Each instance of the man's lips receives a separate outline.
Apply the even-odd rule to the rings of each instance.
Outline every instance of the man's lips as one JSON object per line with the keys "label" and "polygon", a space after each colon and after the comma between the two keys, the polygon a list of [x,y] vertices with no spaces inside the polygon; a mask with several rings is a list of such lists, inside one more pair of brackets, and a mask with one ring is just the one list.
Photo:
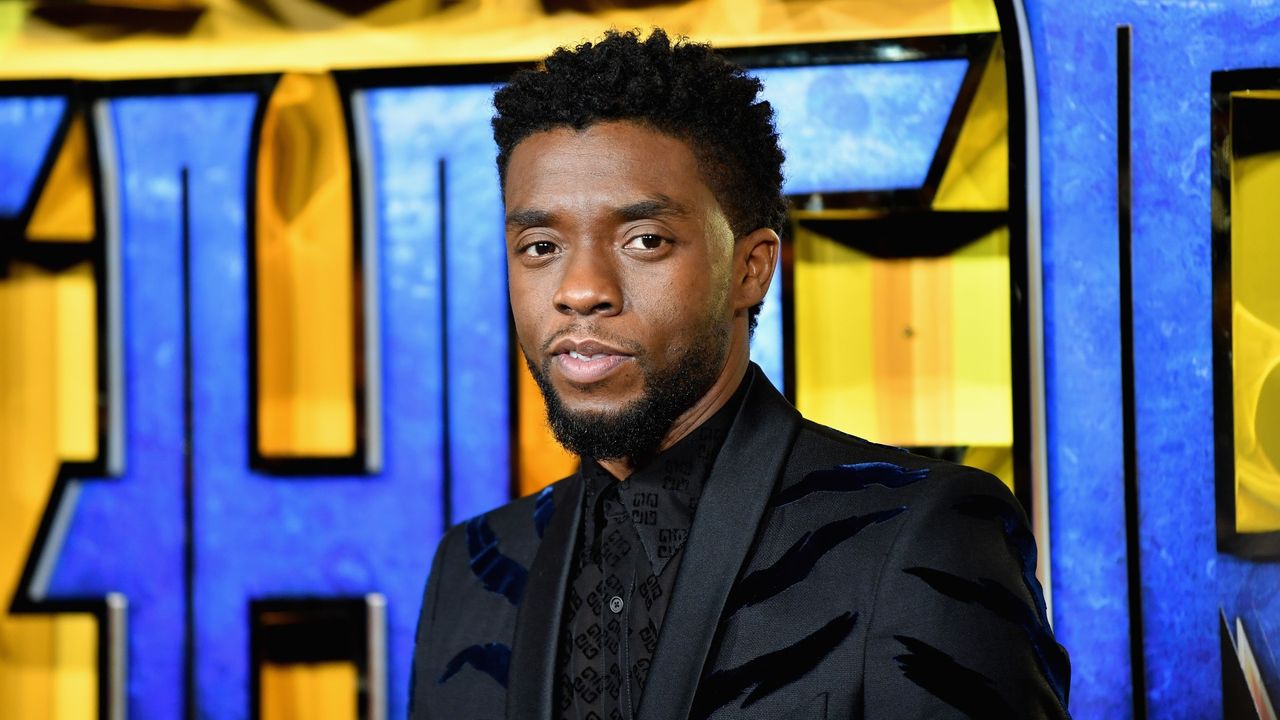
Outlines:
{"label": "man's lips", "polygon": [[589,338],[563,338],[551,347],[552,363],[569,382],[582,385],[593,383],[603,379],[621,366],[632,360],[632,356],[608,344]]}

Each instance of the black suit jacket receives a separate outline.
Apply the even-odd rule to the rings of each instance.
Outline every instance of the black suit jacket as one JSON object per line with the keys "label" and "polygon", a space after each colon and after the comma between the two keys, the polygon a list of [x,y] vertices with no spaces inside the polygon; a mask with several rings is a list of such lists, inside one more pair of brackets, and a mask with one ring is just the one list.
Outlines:
{"label": "black suit jacket", "polygon": [[[753,366],[750,388],[712,470],[697,510],[637,715],[639,720],[694,718],[1066,718],[1068,657],[1051,635],[1035,570],[1035,545],[1024,514],[1004,485],[986,473],[877,445],[804,420]],[[412,719],[554,719],[553,690],[559,625],[584,488],[578,474],[451,529],[437,548],[419,622],[410,705]]]}

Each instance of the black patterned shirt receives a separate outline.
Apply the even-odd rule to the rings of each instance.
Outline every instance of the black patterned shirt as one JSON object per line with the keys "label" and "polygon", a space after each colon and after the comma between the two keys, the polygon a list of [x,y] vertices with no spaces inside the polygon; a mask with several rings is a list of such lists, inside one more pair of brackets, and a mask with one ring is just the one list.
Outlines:
{"label": "black patterned shirt", "polygon": [[749,383],[743,382],[729,402],[690,434],[619,482],[593,459],[583,457],[581,471],[586,485],[580,529],[571,565],[558,648],[555,698],[558,716],[564,720],[632,720],[638,711],[648,672],[679,567],[683,548],[702,490]]}

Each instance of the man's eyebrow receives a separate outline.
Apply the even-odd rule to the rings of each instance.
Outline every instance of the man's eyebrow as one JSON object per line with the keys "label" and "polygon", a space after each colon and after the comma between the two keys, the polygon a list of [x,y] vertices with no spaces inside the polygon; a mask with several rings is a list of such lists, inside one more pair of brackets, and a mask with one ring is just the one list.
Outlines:
{"label": "man's eyebrow", "polygon": [[666,217],[685,217],[691,214],[689,209],[684,206],[665,196],[658,196],[653,198],[631,203],[618,208],[613,212],[623,222]]}
{"label": "man's eyebrow", "polygon": [[531,227],[545,226],[550,225],[554,217],[553,213],[547,211],[534,209],[520,209],[509,212],[506,216],[505,224],[508,230],[519,230]]}
{"label": "man's eyebrow", "polygon": [[[661,195],[627,204],[614,209],[612,213],[618,221],[625,222],[666,217],[685,217],[691,214],[688,208],[665,196]],[[555,213],[545,210],[527,208],[510,211],[506,216],[505,223],[508,231],[517,231],[527,228],[549,226],[555,222]]]}

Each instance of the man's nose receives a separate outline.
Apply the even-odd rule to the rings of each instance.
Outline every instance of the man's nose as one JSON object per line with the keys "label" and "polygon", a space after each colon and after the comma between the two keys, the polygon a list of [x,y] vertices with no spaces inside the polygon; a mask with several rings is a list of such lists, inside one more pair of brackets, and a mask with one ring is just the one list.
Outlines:
{"label": "man's nose", "polygon": [[614,315],[622,310],[622,295],[616,265],[607,248],[594,247],[590,244],[569,253],[560,285],[553,299],[557,311],[564,314],[589,315],[595,314]]}

